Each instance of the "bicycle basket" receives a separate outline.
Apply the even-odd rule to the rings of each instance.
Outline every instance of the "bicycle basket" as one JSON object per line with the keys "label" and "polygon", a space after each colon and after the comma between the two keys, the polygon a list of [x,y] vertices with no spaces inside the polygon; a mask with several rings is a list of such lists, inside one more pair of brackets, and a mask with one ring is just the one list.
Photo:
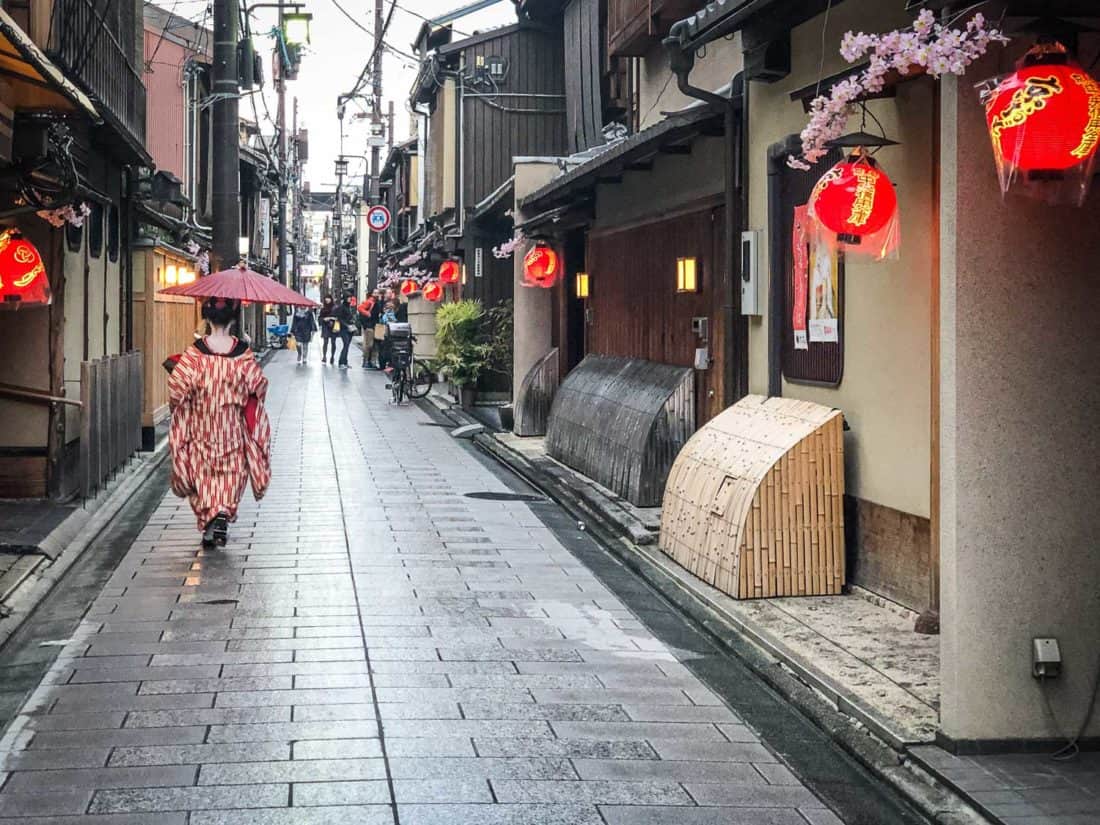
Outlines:
{"label": "bicycle basket", "polygon": [[410,323],[392,322],[387,325],[386,338],[390,340],[410,340],[412,337],[412,329]]}

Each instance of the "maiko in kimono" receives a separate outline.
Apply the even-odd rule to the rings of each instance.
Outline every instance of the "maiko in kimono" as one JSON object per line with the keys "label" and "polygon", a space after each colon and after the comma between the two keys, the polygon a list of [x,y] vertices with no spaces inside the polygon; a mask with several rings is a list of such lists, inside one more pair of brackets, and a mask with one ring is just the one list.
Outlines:
{"label": "maiko in kimono", "polygon": [[229,523],[235,521],[246,483],[250,483],[256,500],[263,497],[270,481],[270,453],[271,431],[264,404],[268,382],[248,345],[228,332],[239,307],[238,302],[222,298],[209,298],[202,305],[202,316],[211,326],[211,333],[195,341],[170,367],[169,398],[172,412],[169,439],[172,462],[171,487],[176,496],[187,497],[196,517],[206,547],[226,545]]}

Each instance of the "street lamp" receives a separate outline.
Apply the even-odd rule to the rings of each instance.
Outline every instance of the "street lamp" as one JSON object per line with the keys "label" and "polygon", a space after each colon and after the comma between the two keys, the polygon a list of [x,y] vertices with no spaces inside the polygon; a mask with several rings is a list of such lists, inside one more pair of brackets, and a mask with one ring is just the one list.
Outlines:
{"label": "street lamp", "polygon": [[312,18],[312,13],[297,11],[283,14],[283,34],[286,43],[294,46],[310,43],[310,26]]}
{"label": "street lamp", "polygon": [[341,178],[347,174],[348,168],[348,160],[342,156],[335,160],[335,174]]}

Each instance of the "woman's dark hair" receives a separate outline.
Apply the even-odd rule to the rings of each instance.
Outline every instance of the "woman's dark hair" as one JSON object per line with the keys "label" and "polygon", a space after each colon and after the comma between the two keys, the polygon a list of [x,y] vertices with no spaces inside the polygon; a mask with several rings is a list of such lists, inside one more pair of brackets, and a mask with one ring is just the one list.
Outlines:
{"label": "woman's dark hair", "polygon": [[325,295],[323,299],[323,303],[332,303],[333,299],[331,295]]}
{"label": "woman's dark hair", "polygon": [[202,304],[202,317],[213,326],[225,327],[235,320],[238,312],[239,306],[238,302],[222,298],[209,298]]}

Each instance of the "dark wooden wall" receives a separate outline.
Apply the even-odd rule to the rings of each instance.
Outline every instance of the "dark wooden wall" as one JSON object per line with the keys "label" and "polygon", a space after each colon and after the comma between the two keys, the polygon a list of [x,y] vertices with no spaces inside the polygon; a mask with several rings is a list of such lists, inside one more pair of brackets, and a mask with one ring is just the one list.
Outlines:
{"label": "dark wooden wall", "polygon": [[565,75],[567,106],[567,153],[582,151],[605,142],[602,133],[603,122],[602,69],[603,41],[601,37],[599,0],[572,0],[563,13],[564,53],[569,56],[570,69]]}
{"label": "dark wooden wall", "polygon": [[[700,209],[653,222],[592,232],[588,238],[587,261],[590,283],[591,324],[587,327],[587,350],[591,353],[635,357],[678,366],[693,366],[696,347],[701,345],[692,330],[692,317],[708,317],[711,368],[696,373],[696,426],[700,426],[722,410],[723,382],[721,311],[721,274],[724,269],[723,221],[724,207],[709,204]],[[701,289],[696,293],[676,293],[676,262],[678,257],[696,257]]]}
{"label": "dark wooden wall", "polygon": [[[556,156],[565,153],[564,70],[561,33],[521,27],[485,42],[473,43],[463,54],[467,73],[479,57],[501,56],[509,62],[508,74],[496,97],[483,98],[464,96],[461,104],[464,108],[462,125],[464,177],[463,200],[465,207],[471,208],[492,193],[512,175],[512,157],[517,156]],[[553,95],[557,97],[513,97],[508,93]],[[471,94],[491,94],[485,86],[467,90]]]}

